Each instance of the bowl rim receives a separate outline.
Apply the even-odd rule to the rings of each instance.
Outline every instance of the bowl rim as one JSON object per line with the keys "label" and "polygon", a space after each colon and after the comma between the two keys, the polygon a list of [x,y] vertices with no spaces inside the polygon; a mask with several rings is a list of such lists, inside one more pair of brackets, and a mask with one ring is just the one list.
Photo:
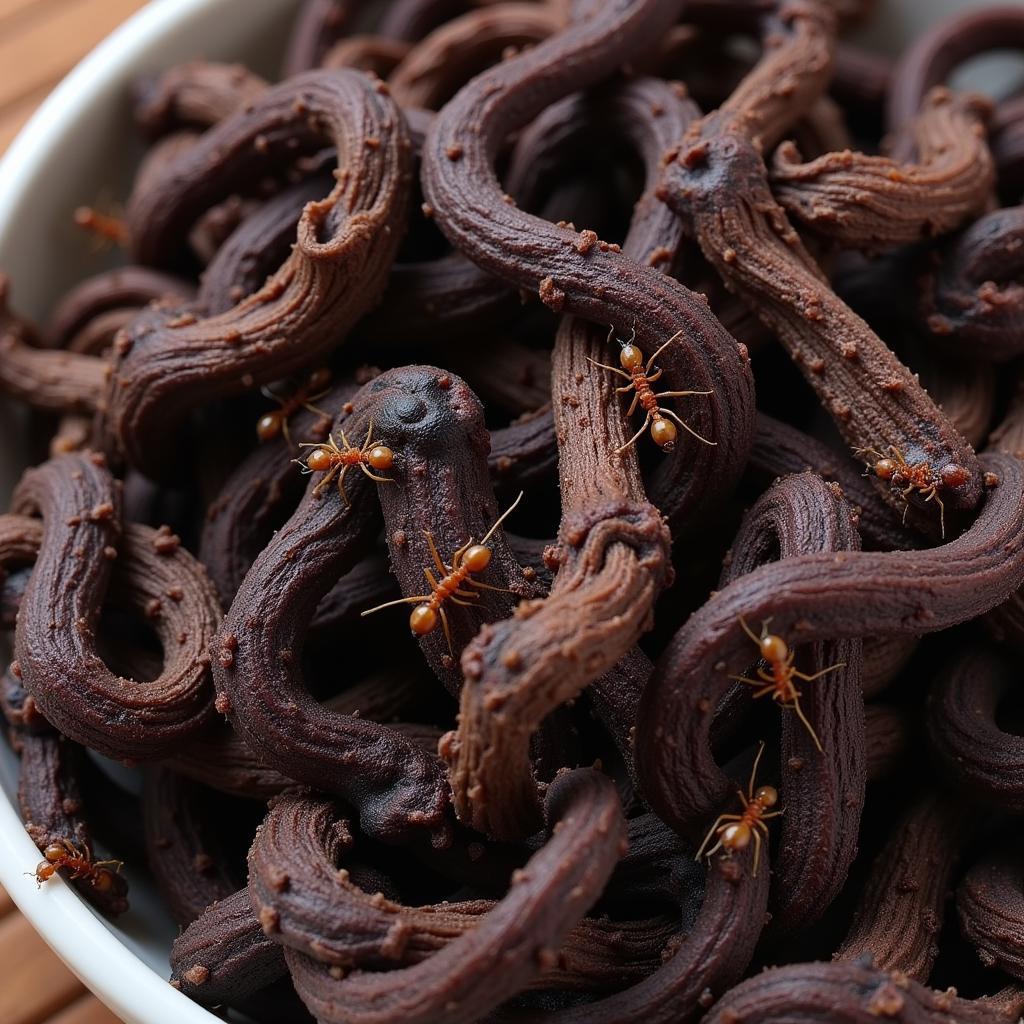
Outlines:
{"label": "bowl rim", "polygon": [[[107,1006],[129,1024],[214,1024],[220,1019],[178,991],[131,950],[59,875],[40,888],[32,875],[20,869],[37,863],[39,854],[6,792],[0,792],[0,882],[26,919],[70,970]],[[22,198],[59,146],[60,140],[83,111],[96,102],[111,79],[131,65],[139,52],[158,42],[161,36],[219,0],[151,0],[97,45],[63,78],[17,135],[0,162],[0,226],[8,223]]]}

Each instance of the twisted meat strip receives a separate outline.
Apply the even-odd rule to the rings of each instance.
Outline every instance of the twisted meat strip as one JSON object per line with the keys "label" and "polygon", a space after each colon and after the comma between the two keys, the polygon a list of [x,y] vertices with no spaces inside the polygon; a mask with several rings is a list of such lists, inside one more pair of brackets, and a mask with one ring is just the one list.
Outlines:
{"label": "twisted meat strip", "polygon": [[549,788],[545,802],[550,838],[514,877],[508,893],[476,926],[419,963],[384,972],[358,971],[347,975],[288,947],[284,955],[301,998],[319,1021],[351,1024],[400,1018],[408,1024],[451,1024],[474,1021],[526,986],[546,968],[557,962],[557,952],[571,929],[599,895],[625,847],[625,826],[613,785],[596,771],[582,769],[559,775]]}
{"label": "twisted meat strip", "polygon": [[[345,480],[351,506],[344,503],[334,488],[314,495],[314,480],[294,514],[269,542],[242,583],[212,648],[219,707],[267,764],[293,779],[342,796],[358,809],[361,829],[373,837],[395,841],[444,829],[449,798],[442,764],[390,728],[324,709],[305,689],[298,655],[314,609],[338,578],[361,557],[379,528],[379,512],[362,473]],[[371,415],[375,423],[375,436],[388,439],[396,453],[396,472],[401,470],[404,439],[420,438],[419,444],[445,445],[445,435],[432,440],[430,430],[440,424],[448,426],[452,459],[462,458],[470,468],[487,440],[481,425],[475,425],[476,454],[467,448],[458,414],[468,398],[465,388],[442,389],[438,383],[443,373],[429,368],[409,367],[388,372],[370,382],[352,399],[353,411],[337,422],[354,439],[366,437]],[[453,514],[473,517],[468,527],[478,533],[490,509],[472,505],[452,510]],[[409,558],[409,570],[421,575],[424,562]],[[510,554],[496,554],[495,565],[512,565]],[[395,484],[379,484],[383,495]],[[457,483],[459,473],[453,469],[449,478]],[[470,469],[467,479],[479,481]]]}
{"label": "twisted meat strip", "polygon": [[[847,873],[856,853],[866,776],[861,641],[838,639],[816,645],[806,671],[812,674],[833,666],[843,666],[802,688],[801,705],[818,741],[794,714],[785,713],[781,756],[782,776],[781,790],[785,805],[772,894],[772,931],[779,934],[807,927],[823,913],[845,883]],[[816,476],[785,477],[767,490],[750,510],[737,531],[720,584],[723,590],[773,558],[783,565],[787,560],[817,553],[859,551],[859,540],[847,503]],[[748,623],[753,630],[768,628],[768,619],[753,619]]]}
{"label": "twisted meat strip", "polygon": [[645,691],[638,724],[637,755],[645,796],[672,827],[695,832],[728,792],[728,781],[712,759],[707,739],[713,711],[730,684],[728,674],[739,674],[750,661],[750,643],[738,620],[757,623],[770,619],[772,631],[785,638],[791,647],[821,640],[933,632],[972,619],[1001,602],[1024,582],[1024,465],[1008,455],[987,455],[982,466],[1000,479],[975,522],[959,539],[924,552],[847,552],[804,555],[761,566],[718,592],[682,626],[664,652]]}
{"label": "twisted meat strip", "polygon": [[878,250],[903,245],[954,231],[986,208],[995,182],[995,164],[986,141],[986,122],[992,106],[981,97],[957,95],[938,87],[924,96],[919,114],[907,129],[897,158],[853,152],[848,148],[805,162],[794,144],[784,144],[776,150],[771,167],[771,184],[777,201],[791,216],[845,247]]}
{"label": "twisted meat strip", "polygon": [[937,939],[942,924],[953,872],[978,816],[975,810],[961,803],[928,793],[915,802],[896,825],[889,840],[876,859],[860,899],[851,926],[834,959],[855,961],[869,957],[874,966],[883,970],[894,970],[921,983],[927,980],[938,952]]}
{"label": "twisted meat strip", "polygon": [[[735,478],[750,436],[752,399],[745,359],[693,294],[587,231],[577,232],[525,215],[504,201],[492,167],[503,138],[553,101],[598,79],[645,45],[673,18],[674,3],[606,4],[547,42],[479,76],[440,112],[424,146],[424,192],[448,238],[481,266],[524,287],[535,288],[552,309],[636,329],[640,345],[658,347],[681,327],[688,341],[665,353],[667,379],[692,389],[714,391],[693,415],[694,429],[719,443],[694,453],[671,504],[675,507]],[[475,826],[502,836],[523,835],[537,825],[537,793],[526,757],[526,739],[547,710],[577,692],[630,648],[646,625],[652,601],[664,582],[667,540],[657,516],[645,501],[632,454],[620,464],[610,453],[625,438],[618,414],[609,415],[610,388],[592,369],[585,356],[601,353],[583,326],[566,321],[556,357],[552,393],[559,420],[563,506],[561,563],[550,606],[526,606],[516,618],[485,631],[464,657],[465,687],[458,735],[443,748],[451,763],[455,805]],[[645,257],[661,222],[649,201],[639,207],[630,244]]]}
{"label": "twisted meat strip", "polygon": [[[974,453],[925,393],[916,379],[864,322],[836,297],[769,190],[761,151],[782,133],[822,88],[832,49],[832,13],[818,0],[782,4],[765,22],[766,35],[779,39],[721,109],[692,126],[665,168],[659,195],[676,210],[692,230],[707,260],[775,333],[819,397],[847,443],[858,448],[898,447],[911,462],[926,462],[941,479],[941,496],[948,509],[973,510],[982,497],[982,479]],[[914,491],[909,500],[921,503],[925,496]]]}
{"label": "twisted meat strip", "polygon": [[1024,880],[1022,876],[1020,840],[1011,840],[986,855],[966,873],[957,890],[956,902],[961,928],[965,938],[975,946],[982,964],[991,968],[997,968],[1020,980],[1024,975]]}
{"label": "twisted meat strip", "polygon": [[874,968],[868,962],[795,964],[768,970],[738,985],[719,1001],[705,1020],[710,1024],[739,1024],[746,1021],[762,1024],[788,1024],[795,1021],[826,1024],[877,1024],[880,1019],[893,1019],[922,1024],[944,1024],[952,1020],[960,1024],[1007,1024],[1016,1018],[1024,1004],[1020,990],[1005,1001],[969,1000],[958,998],[954,990],[936,992],[896,971],[888,972]]}
{"label": "twisted meat strip", "polygon": [[928,742],[947,774],[975,800],[986,802],[999,809],[1017,813],[1024,810],[1024,739],[1000,727],[997,716],[1000,703],[1012,690],[1014,677],[1004,656],[995,651],[969,645],[951,661],[937,679],[930,690],[927,707]]}
{"label": "twisted meat strip", "polygon": [[408,197],[409,144],[400,110],[357,71],[332,71],[300,75],[267,92],[254,106],[221,122],[168,167],[163,181],[134,194],[130,213],[135,251],[144,262],[170,255],[195,215],[234,186],[240,175],[253,175],[253,148],[269,165],[292,152],[290,142],[332,141],[339,153],[337,184],[326,200],[306,206],[299,223],[296,247],[275,275],[258,291],[225,313],[202,320],[187,310],[147,310],[120,339],[105,411],[105,426],[112,443],[134,464],[156,473],[169,461],[167,439],[190,410],[214,397],[238,393],[255,383],[271,381],[309,365],[338,344],[352,324],[379,299],[403,231]]}
{"label": "twisted meat strip", "polygon": [[936,269],[924,279],[920,309],[923,322],[936,344],[971,359],[1003,362],[1024,354],[1024,287],[1020,280],[1024,267],[1024,206],[999,209],[979,218],[960,235],[935,253]]}
{"label": "twisted meat strip", "polygon": [[[22,515],[37,514],[43,519],[39,552],[21,604],[15,639],[15,656],[27,690],[47,718],[67,736],[110,757],[128,760],[152,760],[163,756],[207,723],[213,712],[207,646],[220,619],[220,607],[204,570],[170,532],[120,522],[120,484],[113,479],[100,455],[60,455],[25,474],[15,492],[11,510]],[[96,632],[102,607],[113,579],[130,608],[140,610],[152,625],[163,647],[164,663],[159,676],[143,684],[118,676],[101,660],[96,647]],[[120,558],[118,574],[113,565]]]}

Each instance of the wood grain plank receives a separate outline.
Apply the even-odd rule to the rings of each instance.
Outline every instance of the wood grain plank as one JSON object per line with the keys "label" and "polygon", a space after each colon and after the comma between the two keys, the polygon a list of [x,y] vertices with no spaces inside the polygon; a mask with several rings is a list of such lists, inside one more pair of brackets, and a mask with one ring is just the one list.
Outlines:
{"label": "wood grain plank", "polygon": [[0,81],[0,113],[6,107],[66,73],[79,59],[123,21],[143,5],[144,0],[74,0],[56,7],[43,6],[38,17],[22,19],[15,23],[10,31],[0,33],[0,68],[4,69]]}
{"label": "wood grain plank", "polygon": [[0,964],[4,970],[0,989],[0,1020],[7,1024],[42,1024],[51,1015],[67,1006],[85,991],[81,983],[58,959],[21,914],[8,914],[0,920]]}
{"label": "wood grain plank", "polygon": [[68,1007],[47,1020],[45,1024],[121,1024],[120,1019],[101,1003],[91,993],[81,997]]}
{"label": "wood grain plank", "polygon": [[17,18],[32,18],[39,17],[45,8],[57,6],[70,0],[0,0],[0,27],[6,30],[10,27],[10,23]]}

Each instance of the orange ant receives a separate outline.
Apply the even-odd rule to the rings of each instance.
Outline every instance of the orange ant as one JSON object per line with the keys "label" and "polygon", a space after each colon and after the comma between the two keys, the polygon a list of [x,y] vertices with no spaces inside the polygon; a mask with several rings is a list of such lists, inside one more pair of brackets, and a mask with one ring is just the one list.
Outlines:
{"label": "orange ant", "polygon": [[778,802],[779,794],[775,787],[768,785],[754,789],[757,770],[766,745],[761,741],[753,766],[746,794],[737,789],[737,794],[743,806],[743,814],[723,814],[718,817],[707,834],[696,854],[695,860],[699,861],[709,843],[717,836],[718,842],[706,853],[709,859],[720,849],[724,849],[730,853],[745,849],[753,837],[755,848],[752,876],[757,876],[763,834],[767,839],[768,831],[765,821],[782,815],[784,811],[770,811]]}
{"label": "orange ant", "polygon": [[343,447],[339,446],[331,435],[326,443],[311,442],[301,443],[299,447],[310,447],[314,449],[304,460],[298,459],[294,460],[307,473],[325,472],[325,477],[313,488],[313,494],[318,495],[336,479],[339,493],[347,505],[351,505],[344,487],[344,477],[349,467],[358,466],[367,477],[376,482],[395,482],[390,479],[374,474],[368,467],[378,471],[386,471],[392,467],[395,453],[387,446],[372,443],[373,422],[371,418],[362,448],[357,448],[350,444],[343,429],[341,435]]}
{"label": "orange ant", "polygon": [[297,389],[289,398],[283,399],[265,387],[261,392],[267,397],[278,402],[280,408],[264,414],[257,420],[256,431],[259,441],[266,442],[274,439],[283,434],[290,447],[289,419],[300,409],[305,408],[312,412],[327,415],[311,403],[327,394],[331,381],[331,371],[326,368],[319,368],[311,373],[304,384]]}
{"label": "orange ant", "polygon": [[758,687],[752,698],[757,699],[770,694],[781,706],[793,709],[814,741],[819,752],[823,752],[822,746],[812,726],[804,714],[800,704],[800,693],[794,682],[795,678],[807,683],[846,666],[844,662],[828,667],[812,675],[802,673],[794,667],[795,653],[791,651],[783,638],[767,632],[767,621],[763,624],[761,637],[754,634],[741,616],[740,623],[744,631],[758,647],[762,658],[768,663],[769,669],[757,668],[758,680],[742,676],[730,676],[731,679]]}
{"label": "orange ant", "polygon": [[120,871],[123,862],[114,860],[93,861],[87,849],[79,846],[67,839],[60,839],[47,845],[42,852],[44,857],[33,872],[39,886],[62,869],[69,870],[71,880],[87,879],[96,890],[102,892],[109,891],[113,884],[114,875]]}
{"label": "orange ant", "polygon": [[129,234],[127,225],[121,217],[115,215],[103,213],[91,206],[81,206],[74,211],[74,220],[77,225],[93,234],[100,249],[112,244],[122,248],[127,247],[129,240]]}
{"label": "orange ant", "polygon": [[[620,342],[621,348],[620,357],[621,369],[588,358],[591,363],[626,379],[630,383],[615,389],[617,394],[635,393],[626,418],[631,417],[639,403],[646,412],[644,423],[634,436],[615,452],[621,454],[635,444],[649,426],[652,439],[665,453],[674,451],[678,433],[676,426],[664,417],[670,417],[697,439],[712,446],[718,443],[706,439],[691,428],[675,412],[660,407],[658,399],[696,395],[711,395],[713,391],[669,391],[655,394],[650,386],[663,375],[663,369],[659,368],[652,374],[654,363],[657,357],[684,332],[680,330],[661,346],[644,365],[643,351],[633,343],[636,331],[634,327],[629,344]],[[611,342],[614,335],[614,325],[609,331],[607,341]]]}
{"label": "orange ant", "polygon": [[410,627],[414,635],[423,637],[435,629],[440,619],[450,652],[454,658],[449,622],[443,605],[447,599],[458,605],[471,607],[467,599],[479,598],[480,594],[469,588],[511,593],[508,589],[485,584],[471,577],[486,570],[492,558],[492,551],[486,545],[502,523],[519,504],[523,496],[521,491],[513,504],[500,516],[478,544],[471,538],[453,554],[451,565],[446,565],[439,555],[431,533],[424,530],[430,553],[441,578],[437,579],[428,567],[423,570],[431,589],[429,594],[408,597],[389,602],[362,612],[363,617],[386,608],[408,603],[417,604],[410,616]]}
{"label": "orange ant", "polygon": [[945,537],[944,504],[938,493],[940,487],[954,488],[960,486],[970,478],[966,468],[953,464],[946,467],[937,475],[925,459],[910,465],[898,447],[890,444],[884,453],[872,448],[862,448],[854,449],[855,456],[865,461],[868,473],[873,473],[879,478],[889,483],[891,490],[899,494],[904,503],[903,520],[905,524],[909,503],[909,496],[916,491],[923,496],[925,503],[934,500],[940,511],[940,536]]}

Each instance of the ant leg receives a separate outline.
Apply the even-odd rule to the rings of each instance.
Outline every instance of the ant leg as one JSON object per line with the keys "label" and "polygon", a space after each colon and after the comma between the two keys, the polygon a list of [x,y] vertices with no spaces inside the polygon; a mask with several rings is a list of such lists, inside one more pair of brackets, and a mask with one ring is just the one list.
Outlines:
{"label": "ant leg", "polygon": [[716,446],[717,442],[711,441],[705,438],[694,430],[688,425],[675,413],[669,409],[665,408],[660,410],[663,415],[669,416],[682,426],[683,428],[697,439],[710,446]]}
{"label": "ant leg", "polygon": [[465,598],[480,598],[479,594],[473,591],[465,590],[460,587],[452,592],[457,596]]}
{"label": "ant leg", "polygon": [[284,417],[282,420],[282,434],[289,448],[293,447],[288,418]]}
{"label": "ant leg", "polygon": [[312,493],[318,496],[332,483],[339,473],[339,466],[333,466],[325,475],[323,479],[315,486]]}
{"label": "ant leg", "polygon": [[329,419],[331,418],[329,413],[321,408],[312,404],[312,401],[328,393],[326,392],[321,392],[321,393],[302,403],[302,407],[308,411],[325,418]]}
{"label": "ant leg", "polygon": [[845,661],[831,666],[811,675],[808,675],[798,671],[794,670],[793,675],[797,678],[806,682],[813,681],[831,672],[842,668],[846,666]]}
{"label": "ant leg", "polygon": [[445,609],[439,606],[438,610],[440,615],[443,630],[448,646],[450,656],[454,659],[454,653],[449,622]]}
{"label": "ant leg", "polygon": [[436,591],[438,588],[438,581],[428,567],[424,567],[423,571],[432,591]]}
{"label": "ant leg", "polygon": [[620,455],[634,445],[647,429],[651,420],[651,414],[648,412],[640,429],[622,446],[615,451],[615,454]]}
{"label": "ant leg", "polygon": [[[695,860],[699,861],[705,850],[714,837],[719,826],[722,821],[724,816],[719,816],[715,821],[709,830],[695,855]],[[709,857],[715,851],[713,850],[708,853]]]}
{"label": "ant leg", "polygon": [[431,556],[441,575],[443,576],[447,575],[447,570],[444,563],[439,554],[430,531],[424,530],[423,533],[427,541],[428,549]]}
{"label": "ant leg", "polygon": [[679,391],[671,391],[655,394],[655,398],[665,398],[691,396],[693,395],[702,396],[707,396],[713,394],[713,391],[677,390]]}
{"label": "ant leg", "polygon": [[461,564],[463,558],[466,552],[473,543],[472,537],[465,544],[454,552],[452,558],[452,567],[453,571],[458,570]]}
{"label": "ant leg", "polygon": [[385,478],[381,476],[373,474],[363,463],[358,463],[359,467],[366,476],[372,480],[379,483],[384,482],[396,482],[391,478]]}
{"label": "ant leg", "polygon": [[813,728],[803,712],[798,696],[795,696],[790,706],[795,712],[813,740],[819,752],[823,754],[823,748]]}
{"label": "ant leg", "polygon": [[453,596],[448,599],[454,604],[464,607],[474,607],[471,603]]}
{"label": "ant leg", "polygon": [[346,507],[351,508],[351,503],[347,496],[347,493],[344,486],[344,479],[348,466],[344,466],[341,470],[338,476],[338,490],[346,505]]}
{"label": "ant leg", "polygon": [[634,389],[635,385],[631,380],[630,384],[615,388],[615,394],[624,394],[628,393]]}
{"label": "ant leg", "polygon": [[756,777],[760,762],[765,750],[765,742],[761,741],[753,763],[751,774],[748,786],[748,797],[752,802],[754,791]]}
{"label": "ant leg", "polygon": [[763,680],[757,680],[742,676],[730,675],[729,679],[761,688],[757,692],[753,694],[753,699],[757,699],[771,692],[775,689],[775,683],[765,685]]}
{"label": "ant leg", "polygon": [[502,523],[515,509],[519,504],[524,496],[524,492],[520,491],[518,496],[509,508],[503,513],[499,517],[493,525],[484,536],[479,543],[485,546]]}
{"label": "ant leg", "polygon": [[633,398],[632,402],[626,414],[626,419],[630,419],[635,411],[639,402],[639,394],[635,394]]}
{"label": "ant leg", "polygon": [[504,593],[516,593],[508,588],[502,588],[480,582],[474,579],[466,581],[471,586],[486,590]]}
{"label": "ant leg", "polygon": [[419,603],[429,601],[432,595],[428,594],[399,599],[388,602],[363,611],[361,618],[387,608],[404,604],[415,603]]}
{"label": "ant leg", "polygon": [[663,368],[658,368],[656,372],[653,375],[647,376],[647,383],[651,384],[660,379],[663,375]]}
{"label": "ant leg", "polygon": [[[749,638],[759,647],[760,647],[761,638],[756,635],[750,628],[746,622],[743,616],[739,616],[739,620],[741,627]],[[762,625],[765,626],[766,622]]]}
{"label": "ant leg", "polygon": [[651,355],[647,363],[645,369],[645,375],[649,375],[655,360],[664,350],[683,334],[683,330],[679,330]]}
{"label": "ant leg", "polygon": [[595,366],[607,370],[624,378],[632,382],[632,377],[623,370],[597,361],[588,356],[588,360]]}
{"label": "ant leg", "polygon": [[611,344],[613,340],[615,328],[614,325],[610,325],[608,334],[606,338],[606,344]]}
{"label": "ant leg", "polygon": [[939,498],[936,491],[935,498],[940,510],[940,534],[943,541],[945,537],[944,514],[944,504],[941,498]]}
{"label": "ant leg", "polygon": [[753,829],[754,847],[754,862],[752,872],[752,877],[757,877],[758,869],[762,846],[762,841],[760,832],[757,828]]}

